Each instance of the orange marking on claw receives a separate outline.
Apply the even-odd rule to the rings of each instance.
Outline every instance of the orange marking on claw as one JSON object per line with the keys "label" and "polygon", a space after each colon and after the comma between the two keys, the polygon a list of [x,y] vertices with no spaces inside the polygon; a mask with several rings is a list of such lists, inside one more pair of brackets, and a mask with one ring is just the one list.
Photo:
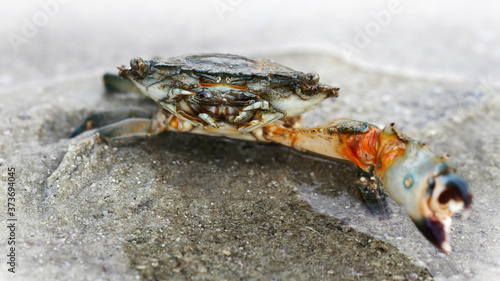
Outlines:
{"label": "orange marking on claw", "polygon": [[378,138],[376,129],[372,129],[364,134],[359,134],[351,135],[346,138],[346,146],[344,150],[346,156],[357,165],[361,168],[364,169],[375,164],[376,156],[377,158],[376,147]]}

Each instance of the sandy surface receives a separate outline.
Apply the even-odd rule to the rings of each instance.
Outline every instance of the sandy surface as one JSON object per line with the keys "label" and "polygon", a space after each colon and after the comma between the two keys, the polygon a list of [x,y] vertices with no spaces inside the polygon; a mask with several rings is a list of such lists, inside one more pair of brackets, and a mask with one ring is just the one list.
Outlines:
{"label": "sandy surface", "polygon": [[[400,12],[394,13],[389,22],[352,56],[345,56],[344,43],[354,45],[356,30],[365,28],[390,2],[361,2],[339,7],[315,4],[305,8],[292,2],[284,14],[276,3],[266,7],[244,1],[207,1],[199,12],[183,5],[154,3],[141,9],[130,5],[106,4],[83,4],[70,1],[53,6],[54,15],[21,45],[12,44],[13,33],[23,36],[22,27],[45,9],[38,2],[12,7],[2,19],[0,85],[0,175],[3,194],[7,194],[8,167],[16,167],[16,274],[8,273],[4,257],[0,267],[0,280],[94,280],[237,279],[403,279],[488,280],[500,274],[499,157],[500,152],[498,74],[500,56],[498,24],[487,10],[480,17],[477,9],[459,1],[455,14],[436,4],[419,6],[402,1]],[[133,105],[150,106],[146,99],[132,94],[118,95],[105,94],[100,76],[136,56],[172,55],[204,51],[230,52],[270,58],[299,70],[319,72],[323,82],[341,88],[339,99],[327,101],[306,116],[305,125],[317,125],[331,118],[345,117],[383,125],[393,122],[409,135],[447,153],[470,184],[474,195],[474,210],[468,221],[455,218],[452,227],[452,253],[446,256],[432,247],[419,233],[400,207],[392,202],[389,219],[376,220],[353,194],[353,166],[305,155],[280,146],[238,142],[168,132],[143,142],[115,147],[95,143],[89,133],[72,140],[66,137],[87,115],[94,112]],[[2,211],[1,256],[8,255],[6,211]],[[460,21],[465,10],[474,24]],[[233,6],[221,13],[219,3]],[[6,196],[1,195],[0,205],[6,208]]]}

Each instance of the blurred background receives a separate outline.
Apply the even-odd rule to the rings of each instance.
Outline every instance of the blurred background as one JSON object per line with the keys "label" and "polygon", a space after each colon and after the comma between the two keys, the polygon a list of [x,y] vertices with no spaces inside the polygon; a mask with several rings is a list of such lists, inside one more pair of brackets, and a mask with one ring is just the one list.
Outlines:
{"label": "blurred background", "polygon": [[287,51],[302,52],[306,50],[331,53],[351,63],[392,72],[470,80],[487,79],[493,83],[500,81],[500,19],[497,14],[500,9],[499,1],[415,1],[386,0],[382,1],[251,1],[242,0],[178,1],[144,1],[140,5],[133,1],[94,1],[42,0],[40,1],[4,2],[0,10],[0,88],[8,88],[34,82],[97,74],[121,64],[127,64],[131,57],[171,56],[199,52],[224,52],[251,55],[269,54]]}

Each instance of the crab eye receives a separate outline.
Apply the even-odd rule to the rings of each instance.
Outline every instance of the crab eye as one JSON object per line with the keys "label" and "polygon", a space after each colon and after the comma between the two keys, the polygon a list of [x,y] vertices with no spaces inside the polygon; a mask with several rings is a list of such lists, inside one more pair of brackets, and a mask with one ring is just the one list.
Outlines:
{"label": "crab eye", "polygon": [[320,78],[318,74],[314,72],[309,73],[305,74],[304,78],[304,82],[307,86],[312,87],[318,84]]}
{"label": "crab eye", "polygon": [[196,95],[198,98],[203,99],[208,99],[212,97],[212,94],[206,91],[201,91],[202,92],[198,92]]}
{"label": "crab eye", "polygon": [[143,59],[139,57],[136,57],[132,59],[131,58],[130,65],[133,71],[138,72],[144,69],[144,63]]}
{"label": "crab eye", "polygon": [[142,58],[138,57],[134,57],[136,58],[131,59],[130,64],[132,70],[140,76],[142,77],[146,77],[149,71],[149,68],[150,64],[147,60],[146,63]]}

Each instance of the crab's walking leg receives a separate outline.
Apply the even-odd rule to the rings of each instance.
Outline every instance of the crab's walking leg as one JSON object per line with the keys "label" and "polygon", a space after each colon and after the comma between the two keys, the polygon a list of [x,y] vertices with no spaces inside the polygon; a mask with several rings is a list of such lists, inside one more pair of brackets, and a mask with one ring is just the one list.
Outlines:
{"label": "crab's walking leg", "polygon": [[439,248],[445,252],[451,251],[449,236],[451,220],[453,213],[465,207],[467,213],[471,210],[472,196],[464,179],[455,174],[455,169],[447,163],[447,157],[436,154],[425,145],[409,138],[391,126],[381,129],[367,123],[345,119],[336,119],[326,126],[307,129],[290,129],[278,124],[270,124],[263,128],[263,140],[276,142],[302,150],[312,151],[327,156],[351,161],[365,171],[373,170],[382,183],[385,189],[393,199],[404,207],[407,213],[425,237]]}
{"label": "crab's walking leg", "polygon": [[125,141],[125,142],[137,139],[143,138],[160,133],[154,119],[138,118],[130,118],[101,128],[96,131],[96,136],[98,136],[99,140],[107,143]]}
{"label": "crab's walking leg", "polygon": [[386,196],[382,189],[382,187],[379,178],[375,174],[374,170],[366,171],[358,167],[357,166],[356,175],[357,181],[356,185],[364,202],[365,202],[371,213],[376,216],[383,217],[387,215],[387,209]]}
{"label": "crab's walking leg", "polygon": [[124,108],[119,110],[100,112],[96,113],[89,116],[85,120],[78,128],[74,130],[70,136],[72,138],[88,130],[102,127],[130,118],[147,118],[151,117],[151,112],[138,108]]}
{"label": "crab's walking leg", "polygon": [[118,111],[97,113],[87,118],[85,122],[72,133],[71,138],[87,130],[98,128],[95,133],[99,141],[108,142],[127,142],[156,135],[164,131],[170,131],[187,132],[193,129],[192,125],[161,109],[157,113],[153,118],[143,118],[148,117],[149,113],[124,109]]}

